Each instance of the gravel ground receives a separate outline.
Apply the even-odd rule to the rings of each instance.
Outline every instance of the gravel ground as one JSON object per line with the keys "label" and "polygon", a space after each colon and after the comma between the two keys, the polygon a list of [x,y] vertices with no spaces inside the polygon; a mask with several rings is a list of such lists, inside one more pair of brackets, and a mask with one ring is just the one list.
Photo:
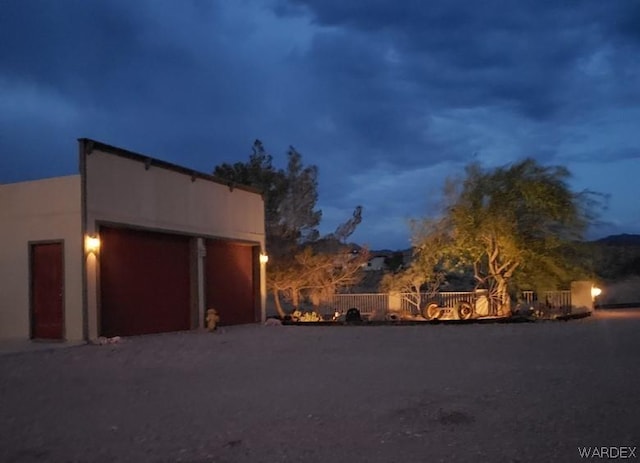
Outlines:
{"label": "gravel ground", "polygon": [[115,345],[78,347],[0,356],[0,462],[403,462],[509,462],[580,461],[577,446],[640,446],[640,311],[612,311],[579,321],[511,324],[349,327],[268,327],[252,325],[227,328],[218,333],[188,332],[127,338]]}

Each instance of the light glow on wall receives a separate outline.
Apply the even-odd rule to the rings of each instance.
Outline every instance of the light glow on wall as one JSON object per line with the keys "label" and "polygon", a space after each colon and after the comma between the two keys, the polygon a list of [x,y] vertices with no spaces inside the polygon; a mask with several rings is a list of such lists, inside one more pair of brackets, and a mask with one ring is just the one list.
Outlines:
{"label": "light glow on wall", "polygon": [[96,235],[87,235],[85,239],[85,249],[87,253],[96,253],[99,251],[100,247],[100,240],[98,236]]}

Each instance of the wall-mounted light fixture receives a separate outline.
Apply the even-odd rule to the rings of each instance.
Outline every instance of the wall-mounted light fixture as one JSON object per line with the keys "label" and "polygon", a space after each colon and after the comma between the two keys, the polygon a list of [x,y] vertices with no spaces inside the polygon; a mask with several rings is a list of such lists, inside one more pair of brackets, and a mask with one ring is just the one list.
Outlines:
{"label": "wall-mounted light fixture", "polygon": [[265,264],[268,262],[269,258],[269,256],[263,253],[261,253],[259,257],[259,260],[261,264]]}
{"label": "wall-mounted light fixture", "polygon": [[96,253],[99,251],[100,247],[100,240],[98,236],[96,235],[87,235],[85,238],[85,249],[87,253]]}
{"label": "wall-mounted light fixture", "polygon": [[593,299],[594,299],[600,295],[602,294],[602,289],[598,288],[599,287],[592,286],[591,291],[591,295]]}

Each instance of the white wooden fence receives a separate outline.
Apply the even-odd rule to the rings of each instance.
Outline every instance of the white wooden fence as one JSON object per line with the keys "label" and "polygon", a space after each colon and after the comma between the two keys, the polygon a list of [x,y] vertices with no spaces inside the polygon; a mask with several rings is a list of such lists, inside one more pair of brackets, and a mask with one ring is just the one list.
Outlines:
{"label": "white wooden fence", "polygon": [[[363,314],[369,314],[379,311],[385,312],[389,310],[390,306],[389,302],[390,294],[386,293],[363,293],[361,294],[335,294],[329,303],[329,307],[324,310],[329,311],[334,311],[345,312],[350,308],[357,308]],[[442,307],[454,307],[460,302],[464,301],[473,302],[473,292],[441,292],[434,295],[430,293],[421,293],[420,308],[432,300],[435,300]],[[405,312],[410,313],[417,313],[416,306],[410,303],[409,299],[412,295],[408,293],[400,293],[400,309]]]}
{"label": "white wooden fence", "polygon": [[[358,294],[335,294],[322,311],[326,314],[336,311],[344,313],[350,308],[357,308],[361,314],[370,314],[377,311],[384,312],[389,311],[391,294],[386,293],[362,293]],[[551,308],[563,309],[571,307],[571,291],[549,291],[538,294],[532,291],[524,291],[521,298],[528,304],[539,302]],[[421,293],[420,307],[424,307],[429,302],[433,300],[441,307],[455,307],[461,302],[474,303],[474,292],[439,292],[435,294],[429,293]],[[412,295],[408,293],[396,295],[400,297],[400,310],[408,313],[417,314],[417,307],[410,302]]]}
{"label": "white wooden fence", "polygon": [[543,304],[548,307],[562,309],[571,308],[572,304],[571,295],[571,291],[548,291],[537,294],[532,291],[523,291],[522,294],[523,299],[527,304],[531,304],[538,302]]}
{"label": "white wooden fence", "polygon": [[386,293],[363,293],[361,294],[335,294],[330,304],[331,304],[330,310],[345,313],[351,308],[358,308],[361,314],[370,314],[376,311],[387,311],[389,307],[389,295]]}

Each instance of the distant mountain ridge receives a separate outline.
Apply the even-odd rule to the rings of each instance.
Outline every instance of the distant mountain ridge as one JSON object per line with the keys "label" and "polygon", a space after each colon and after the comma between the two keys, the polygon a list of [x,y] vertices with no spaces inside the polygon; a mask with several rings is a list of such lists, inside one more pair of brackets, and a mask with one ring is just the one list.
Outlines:
{"label": "distant mountain ridge", "polygon": [[595,243],[600,243],[609,245],[634,246],[640,246],[640,235],[636,234],[625,234],[610,235],[600,239],[596,240],[595,239]]}

